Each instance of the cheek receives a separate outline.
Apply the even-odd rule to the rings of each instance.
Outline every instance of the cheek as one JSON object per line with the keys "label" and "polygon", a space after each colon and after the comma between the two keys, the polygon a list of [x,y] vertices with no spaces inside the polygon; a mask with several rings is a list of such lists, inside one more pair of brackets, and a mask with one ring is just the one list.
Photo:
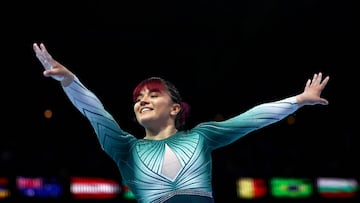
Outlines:
{"label": "cheek", "polygon": [[136,103],[133,105],[133,109],[134,113],[138,112],[137,109],[139,109],[139,105],[140,104]]}

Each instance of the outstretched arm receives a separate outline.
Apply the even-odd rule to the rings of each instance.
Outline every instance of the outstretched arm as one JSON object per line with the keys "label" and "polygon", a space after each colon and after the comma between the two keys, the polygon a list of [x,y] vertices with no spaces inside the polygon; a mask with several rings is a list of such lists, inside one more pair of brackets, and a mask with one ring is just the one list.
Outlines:
{"label": "outstretched arm", "polygon": [[74,74],[70,71],[64,66],[54,59],[52,57],[48,52],[44,44],[40,43],[41,44],[34,43],[33,45],[33,49],[37,57],[43,66],[45,70],[44,69],[43,75],[47,77],[51,77],[61,82],[61,84],[65,87],[72,83],[74,79]]}
{"label": "outstretched arm", "polygon": [[326,86],[330,78],[331,77],[327,76],[323,79],[322,78],[323,76],[321,72],[317,73],[319,74],[314,74],[312,79],[308,79],[303,92],[297,95],[296,94],[296,99],[300,107],[306,105],[317,105],[315,104],[327,105],[329,102],[325,99],[321,97],[321,94],[323,90]]}
{"label": "outstretched arm", "polygon": [[269,102],[258,105],[236,116],[221,122],[208,122],[202,123],[193,129],[201,131],[208,139],[210,146],[217,148],[231,143],[248,134],[253,131],[257,130],[279,121],[298,110],[301,106],[308,105],[314,105],[316,104],[327,105],[328,101],[320,96],[322,92],[329,80],[329,75],[322,80],[322,72],[313,75],[313,78],[307,81],[303,92],[297,95],[273,102]]}
{"label": "outstretched arm", "polygon": [[117,162],[120,160],[126,160],[128,151],[131,147],[131,142],[136,140],[136,138],[125,131],[122,130],[111,114],[107,112],[103,105],[96,95],[85,87],[73,73],[64,66],[52,58],[42,43],[38,45],[34,42],[33,47],[37,57],[45,69],[43,73],[45,77],[51,77],[58,81],[60,81],[67,96],[75,107],[89,120],[104,151],[112,157]]}

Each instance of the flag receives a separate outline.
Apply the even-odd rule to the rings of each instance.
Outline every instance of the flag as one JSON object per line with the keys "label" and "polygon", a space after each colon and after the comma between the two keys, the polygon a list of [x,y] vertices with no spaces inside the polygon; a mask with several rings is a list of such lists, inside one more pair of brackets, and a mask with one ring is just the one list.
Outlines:
{"label": "flag", "polygon": [[237,182],[237,196],[240,198],[247,199],[251,199],[263,197],[267,192],[267,188],[265,184],[265,180],[264,179],[256,178],[239,178]]}
{"label": "flag", "polygon": [[8,183],[9,183],[8,178],[4,178],[0,177],[0,201],[1,199],[5,199],[11,196],[9,195],[11,194],[10,191]]}
{"label": "flag", "polygon": [[271,193],[274,197],[281,198],[305,198],[311,196],[313,192],[313,185],[309,179],[293,178],[272,178],[270,182],[271,188]]}
{"label": "flag", "polygon": [[118,195],[120,191],[120,187],[118,183],[114,180],[110,179],[99,178],[85,177],[73,177],[71,178],[70,187],[70,191],[72,195],[75,199],[107,199],[114,198]]}
{"label": "flag", "polygon": [[351,198],[355,197],[357,190],[358,192],[359,186],[358,188],[358,183],[355,179],[335,178],[327,178],[321,177],[317,179],[317,185],[320,196],[327,198]]}
{"label": "flag", "polygon": [[60,182],[57,178],[39,177],[29,177],[19,176],[17,177],[16,178],[16,187],[20,194],[21,195],[26,197],[37,198],[56,198],[61,197],[63,193],[63,189]]}

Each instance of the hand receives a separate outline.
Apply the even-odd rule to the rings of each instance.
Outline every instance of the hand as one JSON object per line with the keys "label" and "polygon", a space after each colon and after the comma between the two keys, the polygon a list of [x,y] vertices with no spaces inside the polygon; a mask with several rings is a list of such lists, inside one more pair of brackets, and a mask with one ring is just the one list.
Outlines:
{"label": "hand", "polygon": [[321,97],[321,94],[323,90],[326,86],[330,78],[329,76],[325,77],[322,81],[322,74],[320,71],[318,74],[314,74],[312,79],[308,79],[307,83],[306,83],[304,91],[296,97],[298,102],[300,106],[307,105],[316,105],[314,104],[328,105],[329,101]]}
{"label": "hand", "polygon": [[39,45],[35,43],[33,45],[33,49],[35,52],[36,56],[39,60],[45,69],[44,74],[46,76],[50,76],[56,80],[60,81],[64,80],[65,75],[61,75],[61,71],[53,71],[53,68],[58,65],[59,65],[56,60],[54,60],[47,50],[43,43],[42,43]]}

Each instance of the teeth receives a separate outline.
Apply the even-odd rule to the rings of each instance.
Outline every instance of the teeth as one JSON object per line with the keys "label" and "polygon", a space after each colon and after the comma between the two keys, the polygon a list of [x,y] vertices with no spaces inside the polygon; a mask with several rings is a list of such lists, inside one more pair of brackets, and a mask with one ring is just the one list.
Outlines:
{"label": "teeth", "polygon": [[149,108],[145,108],[141,110],[141,114],[142,113],[146,111],[150,111],[150,109]]}

